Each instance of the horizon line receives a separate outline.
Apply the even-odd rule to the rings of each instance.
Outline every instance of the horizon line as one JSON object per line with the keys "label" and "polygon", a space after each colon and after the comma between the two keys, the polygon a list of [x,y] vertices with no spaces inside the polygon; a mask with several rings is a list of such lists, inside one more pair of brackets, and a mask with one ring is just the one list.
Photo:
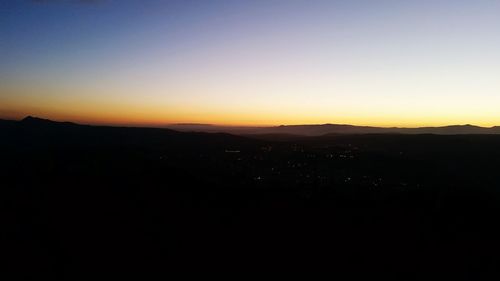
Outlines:
{"label": "horizon line", "polygon": [[67,122],[74,123],[78,125],[100,126],[121,127],[133,127],[156,128],[169,128],[169,126],[204,126],[218,128],[216,127],[233,128],[269,128],[285,126],[323,126],[327,125],[346,126],[364,127],[394,129],[407,129],[430,128],[437,128],[459,126],[468,126],[488,129],[500,127],[500,125],[486,126],[475,125],[470,123],[460,124],[453,124],[434,126],[425,125],[412,127],[400,126],[385,126],[363,125],[343,123],[309,123],[291,124],[269,125],[235,125],[225,124],[207,123],[185,122],[168,123],[160,124],[136,123],[138,124],[130,123],[116,123],[94,122],[82,122],[68,119],[64,120],[42,117],[35,115],[27,115],[20,119],[11,118],[4,119],[4,117],[0,117],[0,120],[13,121],[20,122],[29,117],[39,119],[62,123]]}

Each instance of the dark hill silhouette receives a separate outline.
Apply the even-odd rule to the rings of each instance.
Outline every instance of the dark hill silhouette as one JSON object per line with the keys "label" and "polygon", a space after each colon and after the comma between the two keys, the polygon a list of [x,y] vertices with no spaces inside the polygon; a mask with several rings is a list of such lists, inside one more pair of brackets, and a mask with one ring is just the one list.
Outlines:
{"label": "dark hill silhouette", "polygon": [[29,116],[19,121],[11,121],[5,120],[0,123],[0,128],[4,137],[0,139],[0,143],[19,142],[31,146],[73,146],[77,145],[84,146],[116,145],[127,146],[134,145],[143,147],[160,146],[165,147],[169,146],[186,147],[191,147],[194,149],[203,149],[210,147],[223,149],[228,144],[237,144],[243,146],[258,142],[247,138],[224,133],[183,132],[162,128],[128,127],[96,126],[86,125],[82,125],[70,122],[60,122]]}
{"label": "dark hill silhouette", "polygon": [[[422,134],[378,133],[377,128],[341,125],[293,126],[276,127],[281,133],[254,135],[250,138],[222,133],[193,133],[164,129],[81,125],[30,117],[20,121],[0,121],[0,195],[2,227],[0,242],[4,268],[0,272],[0,279],[44,280],[63,279],[217,279],[331,279],[350,280],[449,279],[499,279],[500,230],[495,223],[500,215],[500,174],[500,135],[478,134],[428,134],[436,128],[419,128]],[[483,130],[473,126],[450,126],[442,129],[452,133]],[[322,136],[289,135],[288,131],[305,132]]]}
{"label": "dark hill silhouette", "polygon": [[[278,138],[295,138],[301,136],[318,136],[332,134],[427,134],[448,135],[471,134],[500,134],[500,126],[486,127],[475,126],[470,124],[462,125],[453,125],[437,127],[418,127],[414,128],[359,126],[344,124],[326,124],[304,125],[284,125],[272,127],[252,127],[230,126],[220,126],[208,124],[188,123],[181,123],[168,126],[163,132],[171,131],[195,133],[223,133],[237,135],[263,135],[264,138],[270,138],[275,135]],[[40,127],[63,126],[80,126],[80,128],[84,126],[96,128],[119,128],[119,127],[82,125],[71,122],[59,122],[31,116],[28,116],[20,121],[24,126]],[[125,128],[132,129],[150,129],[141,127],[120,127],[123,131]],[[1,120],[0,126],[14,122],[9,120]],[[161,128],[154,128],[153,130],[161,130]]]}
{"label": "dark hill silhouette", "polygon": [[242,135],[291,135],[314,136],[319,136],[327,134],[436,134],[443,135],[466,134],[500,134],[500,127],[497,126],[488,128],[470,125],[454,125],[438,127],[420,127],[416,128],[384,127],[358,126],[343,124],[329,124],[307,125],[284,125],[272,127],[235,127],[208,125],[178,125],[168,127],[183,131],[218,132],[225,132]]}
{"label": "dark hill silhouette", "polygon": [[31,116],[28,116],[21,120],[21,121],[23,124],[28,125],[38,126],[47,125],[76,125],[75,123],[69,122],[58,122],[47,119],[40,118]]}

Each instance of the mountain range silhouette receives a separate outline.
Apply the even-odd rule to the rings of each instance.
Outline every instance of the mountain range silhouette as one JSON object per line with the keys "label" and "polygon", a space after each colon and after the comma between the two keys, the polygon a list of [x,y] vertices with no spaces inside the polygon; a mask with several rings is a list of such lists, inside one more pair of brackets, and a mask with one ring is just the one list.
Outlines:
{"label": "mountain range silhouette", "polygon": [[346,124],[328,124],[298,125],[285,125],[270,127],[236,127],[196,124],[178,124],[167,127],[175,130],[186,131],[213,132],[223,132],[237,134],[252,135],[275,134],[280,134],[304,136],[319,136],[331,134],[431,134],[446,135],[469,134],[500,134],[500,126],[488,127],[481,127],[468,124],[464,125],[454,125],[435,127],[419,127],[415,128],[389,127],[357,126]]}
{"label": "mountain range silhouette", "polygon": [[500,177],[497,171],[500,163],[500,135],[497,127],[485,128],[469,125],[406,129],[327,124],[267,127],[240,127],[214,128],[228,133],[202,132],[204,125],[194,124],[169,126],[175,129],[79,125],[29,116],[19,121],[0,120],[0,177],[2,181],[0,196],[6,209],[4,223],[5,233],[0,240],[7,270],[0,272],[0,280],[35,279],[89,279],[98,276],[104,279],[232,279],[237,278],[318,279],[362,280],[425,279],[431,276],[441,279],[499,279],[496,263],[483,262],[497,259],[500,231],[493,222],[500,216]]}
{"label": "mountain range silhouette", "polygon": [[[265,127],[247,126],[221,126],[209,124],[185,123],[167,125],[165,128],[150,128],[153,129],[170,129],[170,131],[195,132],[212,133],[226,133],[238,135],[273,135],[277,137],[291,136],[319,136],[341,134],[425,134],[448,135],[475,134],[500,134],[500,126],[486,127],[477,126],[469,124],[461,125],[454,125],[434,127],[418,127],[414,128],[396,127],[386,127],[360,126],[345,124],[332,124],[328,123],[324,124],[298,125],[285,125]],[[0,120],[4,124],[8,123],[12,124],[19,123],[24,126],[37,127],[66,126],[66,127],[77,126],[90,126],[69,122],[61,122],[32,116],[28,116],[19,121],[5,120]],[[113,127],[111,126],[92,126],[95,127]],[[124,128],[132,128],[130,127],[121,127]]]}

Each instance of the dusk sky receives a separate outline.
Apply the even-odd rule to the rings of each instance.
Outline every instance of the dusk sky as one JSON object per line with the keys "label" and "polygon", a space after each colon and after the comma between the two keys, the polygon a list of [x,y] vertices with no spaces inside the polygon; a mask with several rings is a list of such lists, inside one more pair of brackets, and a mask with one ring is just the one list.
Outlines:
{"label": "dusk sky", "polygon": [[206,1],[89,1],[0,1],[0,118],[17,119],[30,115],[59,120],[93,124],[158,125],[173,123],[206,123],[232,125],[259,125],[345,123],[358,125],[401,126],[411,127],[470,123],[485,126],[500,125],[500,1],[436,1],[376,1],[313,1]]}

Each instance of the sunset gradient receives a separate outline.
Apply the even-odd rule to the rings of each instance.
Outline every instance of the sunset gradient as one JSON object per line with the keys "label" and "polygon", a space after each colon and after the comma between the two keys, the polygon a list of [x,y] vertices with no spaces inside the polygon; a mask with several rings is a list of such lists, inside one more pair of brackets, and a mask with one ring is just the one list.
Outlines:
{"label": "sunset gradient", "polygon": [[259,125],[345,123],[360,125],[416,127],[467,123],[484,126],[500,125],[500,1],[357,1],[48,1],[1,1],[0,9],[0,118],[17,119],[30,115],[59,120],[93,124],[160,126],[173,123],[207,123],[225,125]]}

